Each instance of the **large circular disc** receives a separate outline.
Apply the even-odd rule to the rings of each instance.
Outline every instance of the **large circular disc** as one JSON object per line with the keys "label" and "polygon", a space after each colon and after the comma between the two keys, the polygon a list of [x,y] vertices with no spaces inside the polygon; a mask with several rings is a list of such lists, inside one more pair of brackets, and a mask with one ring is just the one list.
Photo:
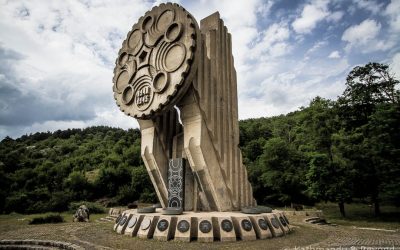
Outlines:
{"label": "large circular disc", "polygon": [[174,106],[186,92],[192,81],[197,70],[199,47],[200,32],[196,21],[191,14],[177,4],[167,3],[155,7],[140,18],[128,33],[117,56],[114,72],[113,84],[114,97],[117,104],[124,113],[139,119],[151,119]]}

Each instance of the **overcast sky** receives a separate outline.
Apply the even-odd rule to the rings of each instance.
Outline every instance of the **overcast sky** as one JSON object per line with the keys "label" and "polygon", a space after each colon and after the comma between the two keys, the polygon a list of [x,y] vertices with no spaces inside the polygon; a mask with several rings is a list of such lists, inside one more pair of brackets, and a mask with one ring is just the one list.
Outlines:
{"label": "overcast sky", "polygon": [[[355,65],[362,65],[372,61],[390,64],[393,73],[400,77],[400,0],[385,1],[333,0],[302,1],[284,0],[207,0],[187,1],[177,1],[199,20],[218,10],[233,37],[233,52],[238,76],[239,110],[240,119],[270,116],[288,113],[308,104],[312,98],[319,96],[334,99],[343,92],[346,75]],[[71,128],[81,128],[94,125],[107,125],[126,129],[138,126],[136,120],[123,114],[113,100],[112,81],[114,62],[122,42],[133,24],[148,10],[161,2],[132,0],[118,0],[108,1],[74,0],[45,1],[41,0],[13,1],[0,0],[0,139],[8,135],[14,138],[33,132]]]}

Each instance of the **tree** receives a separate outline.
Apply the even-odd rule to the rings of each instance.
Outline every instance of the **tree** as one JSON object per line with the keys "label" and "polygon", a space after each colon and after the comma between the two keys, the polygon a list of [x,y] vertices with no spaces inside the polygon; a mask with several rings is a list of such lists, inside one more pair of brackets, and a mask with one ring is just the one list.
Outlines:
{"label": "tree", "polygon": [[[350,140],[345,138],[359,138],[343,147],[338,148],[342,155],[348,159],[357,173],[357,177],[355,180],[355,195],[363,198],[369,196],[375,207],[375,215],[379,215],[380,211],[380,203],[382,192],[387,176],[390,172],[386,169],[393,168],[398,169],[398,158],[392,156],[398,154],[399,145],[395,143],[387,143],[394,141],[398,134],[399,117],[395,111],[400,101],[400,93],[397,87],[399,81],[390,74],[388,65],[376,63],[369,63],[364,66],[355,67],[349,74],[346,80],[346,88],[343,94],[338,100],[338,113],[342,123],[342,132],[343,145]],[[389,116],[387,111],[391,112]]]}
{"label": "tree", "polygon": [[400,91],[395,87],[399,82],[389,71],[389,66],[384,64],[376,63],[369,63],[364,66],[357,66],[350,72],[346,79],[346,88],[343,94],[338,100],[341,110],[341,115],[345,118],[348,123],[347,125],[351,127],[358,127],[368,123],[368,118],[374,111],[377,104],[382,103],[399,103],[400,99]]}

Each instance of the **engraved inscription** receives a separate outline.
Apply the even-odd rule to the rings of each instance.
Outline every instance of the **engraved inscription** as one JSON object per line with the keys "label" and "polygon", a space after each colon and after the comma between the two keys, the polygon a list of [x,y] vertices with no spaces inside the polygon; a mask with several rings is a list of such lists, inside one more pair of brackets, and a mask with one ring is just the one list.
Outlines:
{"label": "engraved inscription", "polygon": [[149,103],[150,99],[151,90],[150,86],[143,86],[143,87],[139,89],[136,93],[135,97],[135,101],[136,105],[140,108]]}

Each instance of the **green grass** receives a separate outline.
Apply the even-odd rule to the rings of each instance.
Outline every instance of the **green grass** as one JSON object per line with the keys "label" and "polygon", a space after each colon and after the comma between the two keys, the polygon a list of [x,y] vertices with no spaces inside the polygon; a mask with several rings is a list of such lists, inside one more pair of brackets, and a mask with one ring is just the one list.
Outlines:
{"label": "green grass", "polygon": [[341,225],[363,227],[371,227],[376,228],[389,229],[400,230],[400,208],[392,206],[381,206],[381,216],[375,217],[373,212],[373,207],[367,205],[359,203],[345,204],[346,218],[343,218],[340,213],[338,205],[333,203],[320,203],[316,205],[316,208],[322,210],[328,222],[337,224]]}
{"label": "green grass", "polygon": [[[18,226],[23,225],[28,225],[31,220],[38,217],[46,217],[50,215],[53,215],[55,213],[47,213],[33,214],[25,215],[27,214],[10,213],[12,214],[4,215],[0,215],[0,224],[13,224]],[[73,220],[73,214],[71,213],[65,212],[59,214],[64,218],[64,222],[72,222]],[[96,220],[97,219],[108,216],[106,215],[108,214],[91,214],[90,217],[90,222],[92,222]]]}

